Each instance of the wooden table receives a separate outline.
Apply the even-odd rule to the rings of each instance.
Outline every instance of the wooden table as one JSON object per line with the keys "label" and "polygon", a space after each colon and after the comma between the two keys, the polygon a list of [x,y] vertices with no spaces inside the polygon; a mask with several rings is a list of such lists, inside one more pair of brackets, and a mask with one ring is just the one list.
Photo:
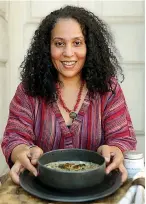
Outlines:
{"label": "wooden table", "polygon": [[[55,202],[42,200],[33,196],[26,192],[19,186],[13,183],[8,174],[7,174],[2,177],[0,177],[1,184],[0,191],[0,204],[39,204],[55,204],[53,203],[62,204],[66,204],[68,203],[59,202]],[[96,204],[100,203],[104,204],[117,204],[119,200],[123,197],[126,192],[131,185],[132,180],[129,180],[121,186],[115,193],[103,199],[92,202],[90,202],[90,204]],[[89,201],[88,203],[89,204]]]}

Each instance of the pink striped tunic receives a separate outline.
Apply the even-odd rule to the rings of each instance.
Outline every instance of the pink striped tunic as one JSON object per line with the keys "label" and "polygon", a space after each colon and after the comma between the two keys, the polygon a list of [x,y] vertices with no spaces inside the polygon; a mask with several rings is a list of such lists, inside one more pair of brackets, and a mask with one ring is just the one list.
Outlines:
{"label": "pink striped tunic", "polygon": [[86,96],[77,117],[73,122],[70,128],[67,127],[58,107],[56,102],[51,106],[46,104],[43,99],[38,98],[34,98],[25,94],[25,93],[21,82],[18,87],[16,92],[10,104],[10,109],[9,116],[2,143],[2,150],[10,167],[12,165],[10,157],[13,148],[20,144],[25,144],[30,145],[34,144],[42,148],[44,152],[56,149],[73,148],[89,149],[95,151],[96,151],[99,146],[105,144],[119,147],[122,151],[136,149],[136,140],[134,131],[123,93],[120,86],[114,78],[114,85],[115,93],[108,92],[103,95],[97,93],[94,99],[89,98],[89,92]]}

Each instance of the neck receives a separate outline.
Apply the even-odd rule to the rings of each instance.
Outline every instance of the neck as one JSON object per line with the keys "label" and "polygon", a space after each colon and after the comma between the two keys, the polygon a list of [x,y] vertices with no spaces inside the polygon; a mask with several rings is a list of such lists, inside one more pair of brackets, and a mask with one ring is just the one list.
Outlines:
{"label": "neck", "polygon": [[80,87],[82,82],[81,77],[79,74],[78,76],[77,76],[73,78],[59,76],[59,80],[63,83],[63,87],[73,87],[71,88],[76,87]]}

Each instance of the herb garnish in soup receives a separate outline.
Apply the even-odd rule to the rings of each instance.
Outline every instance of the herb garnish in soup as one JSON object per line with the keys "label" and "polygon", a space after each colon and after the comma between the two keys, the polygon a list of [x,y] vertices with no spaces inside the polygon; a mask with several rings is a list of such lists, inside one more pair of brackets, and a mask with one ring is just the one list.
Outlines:
{"label": "herb garnish in soup", "polygon": [[58,161],[56,162],[51,162],[45,165],[47,167],[53,169],[61,170],[72,171],[76,171],[85,170],[94,169],[98,167],[99,167],[99,165],[95,163],[83,161]]}

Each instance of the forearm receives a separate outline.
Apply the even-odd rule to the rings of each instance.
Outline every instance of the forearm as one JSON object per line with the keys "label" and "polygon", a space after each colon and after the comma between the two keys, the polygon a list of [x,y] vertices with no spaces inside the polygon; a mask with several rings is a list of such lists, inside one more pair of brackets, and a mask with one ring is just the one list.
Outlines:
{"label": "forearm", "polygon": [[125,136],[123,134],[123,136],[117,132],[116,134],[113,134],[107,137],[105,141],[105,143],[106,145],[118,147],[122,152],[129,150],[135,150],[136,148],[136,141],[134,136],[129,135]]}
{"label": "forearm", "polygon": [[[32,142],[21,138],[20,140],[20,138],[16,136],[17,137],[12,137],[16,139],[13,139],[11,138],[9,134],[9,136],[5,135],[5,137],[4,137],[1,145],[3,153],[6,159],[6,161],[10,168],[12,167],[13,163],[12,159],[11,161],[11,156],[14,149],[19,146],[22,145],[28,146],[32,145]],[[15,162],[15,159],[14,160]]]}

